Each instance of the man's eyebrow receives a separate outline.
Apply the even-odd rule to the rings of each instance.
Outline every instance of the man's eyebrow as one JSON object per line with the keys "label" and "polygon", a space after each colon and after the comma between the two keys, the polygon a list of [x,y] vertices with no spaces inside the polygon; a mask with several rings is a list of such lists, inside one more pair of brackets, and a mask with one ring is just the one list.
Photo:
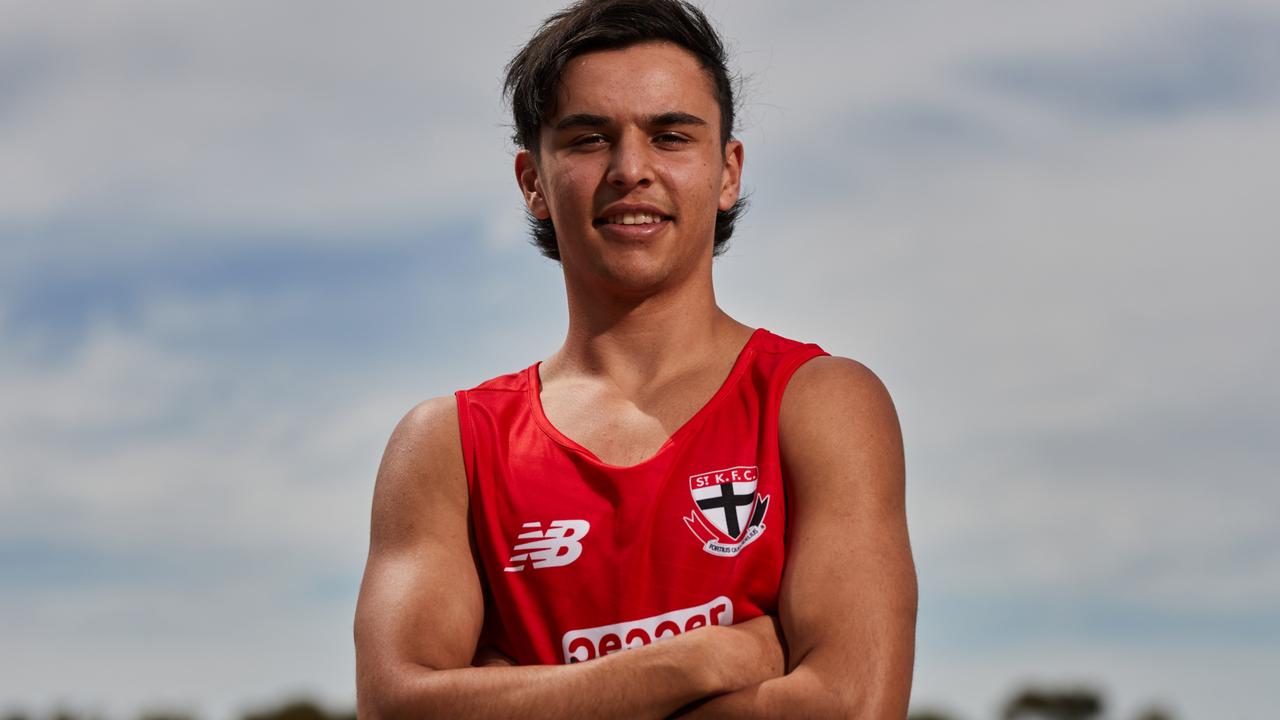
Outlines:
{"label": "man's eyebrow", "polygon": [[590,128],[599,128],[608,126],[611,121],[607,118],[602,116],[585,113],[577,113],[565,117],[560,120],[554,125],[554,129],[558,131],[573,128],[585,127]]}
{"label": "man's eyebrow", "polygon": [[[587,113],[575,113],[565,117],[555,123],[554,130],[559,131],[574,128],[600,128],[607,127],[613,123],[608,117]],[[651,116],[647,119],[649,125],[663,127],[681,125],[708,126],[708,122],[697,116],[683,111],[669,111]]]}
{"label": "man's eyebrow", "polygon": [[653,116],[649,118],[649,124],[656,126],[688,125],[705,126],[709,124],[701,118],[686,112],[678,111],[670,111]]}

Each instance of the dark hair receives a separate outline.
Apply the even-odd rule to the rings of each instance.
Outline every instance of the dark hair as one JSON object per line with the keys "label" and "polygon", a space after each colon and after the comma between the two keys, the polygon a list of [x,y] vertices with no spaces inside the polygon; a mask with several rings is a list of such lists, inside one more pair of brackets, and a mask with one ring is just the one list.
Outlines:
{"label": "dark hair", "polygon": [[[715,97],[720,108],[722,148],[732,137],[735,114],[733,86],[722,41],[702,11],[685,0],[581,0],[549,17],[526,45],[505,67],[504,95],[510,100],[514,123],[513,141],[520,147],[538,153],[540,127],[555,111],[556,88],[566,63],[575,56],[591,51],[622,48],[648,41],[669,41],[691,52],[711,78]],[[747,205],[740,197],[728,211],[717,211],[712,255],[724,253],[736,222]],[[555,229],[551,220],[540,220],[529,214],[532,241],[546,257],[560,261]]]}

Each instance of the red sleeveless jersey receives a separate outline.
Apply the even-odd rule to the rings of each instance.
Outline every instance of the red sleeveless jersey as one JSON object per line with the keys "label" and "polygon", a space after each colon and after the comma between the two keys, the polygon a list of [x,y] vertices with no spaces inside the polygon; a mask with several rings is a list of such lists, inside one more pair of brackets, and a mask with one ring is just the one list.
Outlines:
{"label": "red sleeveless jersey", "polygon": [[630,467],[611,466],[557,430],[542,412],[537,364],[456,393],[475,542],[487,601],[481,643],[494,646],[522,665],[577,662],[662,639],[708,624],[731,624],[776,611],[785,552],[787,522],[786,485],[779,462],[778,415],[784,386],[801,362],[826,353],[816,345],[799,343],[758,328],[747,342],[722,386],[651,458]]}

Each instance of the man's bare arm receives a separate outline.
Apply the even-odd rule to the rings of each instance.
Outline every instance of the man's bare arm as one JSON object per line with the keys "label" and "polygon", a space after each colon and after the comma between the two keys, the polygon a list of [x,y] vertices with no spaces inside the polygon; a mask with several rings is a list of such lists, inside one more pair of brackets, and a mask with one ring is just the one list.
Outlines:
{"label": "man's bare arm", "polygon": [[513,667],[490,655],[477,656],[477,642],[483,621],[484,600],[468,529],[468,494],[453,397],[445,397],[421,403],[400,422],[388,443],[375,486],[369,555],[355,618],[358,711],[362,720],[408,717],[664,717],[692,700],[733,690],[782,674],[782,653],[767,622],[702,628],[647,646],[572,665]]}
{"label": "man's bare arm", "polygon": [[877,377],[862,365],[848,359],[819,357],[798,369],[784,396],[780,425],[783,461],[790,480],[788,554],[780,596],[779,617],[790,652],[787,675],[709,701],[687,714],[696,718],[809,717],[901,718],[907,715],[913,666],[917,587],[906,526],[903,453],[898,419],[890,397]]}

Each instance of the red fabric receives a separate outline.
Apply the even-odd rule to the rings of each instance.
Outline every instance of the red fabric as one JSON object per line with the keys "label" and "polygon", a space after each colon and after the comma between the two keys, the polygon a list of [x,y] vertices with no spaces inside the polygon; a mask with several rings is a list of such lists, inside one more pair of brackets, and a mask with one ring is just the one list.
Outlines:
{"label": "red fabric", "polygon": [[802,344],[760,329],[753,333],[719,391],[649,459],[630,467],[610,466],[554,428],[541,411],[537,365],[456,393],[475,540],[487,601],[481,643],[493,645],[521,664],[552,664],[583,660],[659,639],[705,624],[729,624],[776,611],[785,551],[787,511],[778,447],[778,412],[784,386],[800,363],[826,352],[814,344]]}

